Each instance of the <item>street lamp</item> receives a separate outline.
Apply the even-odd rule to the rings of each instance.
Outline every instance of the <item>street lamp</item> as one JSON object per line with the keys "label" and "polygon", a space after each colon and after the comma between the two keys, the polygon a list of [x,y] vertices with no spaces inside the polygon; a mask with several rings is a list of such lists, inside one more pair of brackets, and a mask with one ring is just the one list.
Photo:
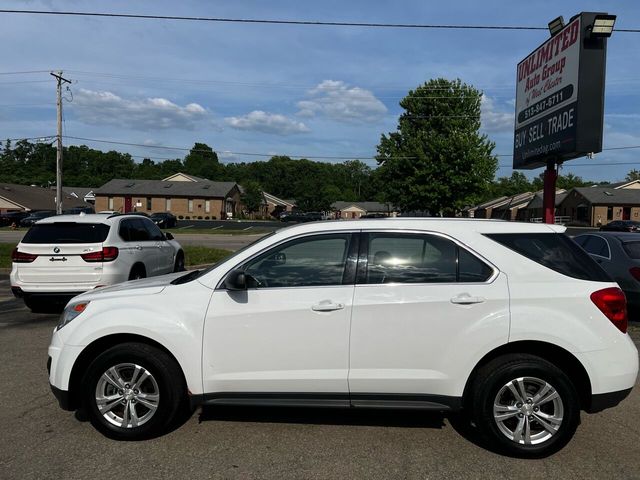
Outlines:
{"label": "street lamp", "polygon": [[552,37],[562,30],[563,29],[565,25],[564,20],[562,16],[560,16],[548,23],[548,27],[551,35]]}
{"label": "street lamp", "polygon": [[593,24],[589,29],[591,37],[603,38],[607,38],[611,36],[613,31],[616,19],[616,15],[600,14],[595,16]]}

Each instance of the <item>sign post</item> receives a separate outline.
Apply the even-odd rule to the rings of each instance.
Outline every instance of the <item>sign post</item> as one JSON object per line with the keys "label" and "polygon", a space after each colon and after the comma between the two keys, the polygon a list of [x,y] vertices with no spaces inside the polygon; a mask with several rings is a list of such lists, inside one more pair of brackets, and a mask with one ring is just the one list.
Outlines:
{"label": "sign post", "polygon": [[513,169],[533,169],[545,166],[543,203],[545,223],[554,223],[555,209],[555,186],[557,175],[556,166],[566,161],[602,151],[606,49],[606,37],[595,34],[594,25],[597,18],[609,15],[590,12],[582,12],[574,17],[562,28],[519,63],[517,67],[517,80],[513,163]]}

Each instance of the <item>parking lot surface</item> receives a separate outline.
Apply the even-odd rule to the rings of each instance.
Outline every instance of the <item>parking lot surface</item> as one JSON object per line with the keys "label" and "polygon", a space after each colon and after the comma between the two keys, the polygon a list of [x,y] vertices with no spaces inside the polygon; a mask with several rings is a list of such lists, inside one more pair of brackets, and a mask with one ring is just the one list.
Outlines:
{"label": "parking lot surface", "polygon": [[[605,478],[640,479],[640,389],[638,385],[619,407],[593,415],[582,414],[582,422],[572,442],[560,452],[546,459],[524,460],[505,457],[486,449],[471,431],[464,429],[455,419],[437,414],[412,411],[250,408],[207,408],[194,412],[184,425],[163,437],[143,442],[116,442],[102,436],[86,421],[60,409],[49,388],[46,370],[47,346],[58,316],[32,314],[20,302],[11,297],[7,275],[0,275],[0,425],[0,479],[172,478],[208,479],[227,478],[364,478],[476,479]],[[640,327],[637,323],[629,328],[636,345],[640,344]]]}

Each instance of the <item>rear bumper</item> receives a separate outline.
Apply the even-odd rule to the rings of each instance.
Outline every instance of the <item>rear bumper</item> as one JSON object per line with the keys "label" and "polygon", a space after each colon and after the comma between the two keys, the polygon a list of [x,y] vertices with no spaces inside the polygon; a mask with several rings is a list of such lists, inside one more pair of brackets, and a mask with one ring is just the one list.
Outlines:
{"label": "rear bumper", "polygon": [[595,413],[616,406],[629,395],[632,389],[628,387],[628,389],[612,392],[592,395],[591,402],[589,408],[585,410],[589,413]]}
{"label": "rear bumper", "polygon": [[12,287],[12,292],[16,298],[24,299],[26,303],[32,302],[35,303],[41,303],[51,305],[55,305],[63,307],[74,297],[83,293],[85,291],[65,292],[64,293],[58,292],[25,292],[19,287]]}

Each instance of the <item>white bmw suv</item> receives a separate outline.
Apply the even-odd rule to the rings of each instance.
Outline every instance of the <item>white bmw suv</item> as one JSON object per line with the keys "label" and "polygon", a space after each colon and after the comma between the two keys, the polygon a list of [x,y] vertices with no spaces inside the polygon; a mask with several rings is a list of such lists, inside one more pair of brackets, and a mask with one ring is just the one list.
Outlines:
{"label": "white bmw suv", "polygon": [[49,217],[38,222],[28,231],[12,253],[12,268],[10,280],[14,296],[24,299],[26,306],[35,311],[49,311],[58,307],[58,312],[74,296],[97,287],[184,270],[184,254],[180,245],[170,233],[164,233],[148,218],[138,215],[81,214]]}
{"label": "white bmw suv", "polygon": [[52,390],[64,409],[84,408],[97,430],[119,439],[144,439],[165,432],[189,405],[257,405],[404,408],[466,413],[490,442],[515,455],[544,456],[562,447],[571,438],[579,422],[580,411],[595,412],[616,405],[629,394],[638,374],[638,352],[628,334],[625,295],[598,265],[563,232],[564,227],[480,220],[403,218],[336,222],[313,222],[274,232],[207,270],[176,274],[88,292],[70,301],[51,340],[48,365]]}

